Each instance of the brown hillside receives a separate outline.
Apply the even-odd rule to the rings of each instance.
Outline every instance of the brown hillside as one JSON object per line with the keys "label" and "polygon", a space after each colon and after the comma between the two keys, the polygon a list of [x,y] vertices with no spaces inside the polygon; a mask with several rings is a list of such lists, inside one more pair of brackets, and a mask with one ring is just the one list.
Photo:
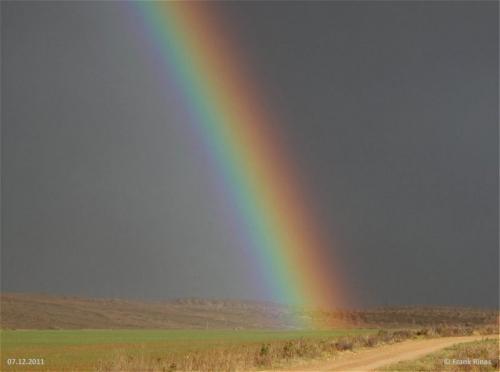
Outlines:
{"label": "brown hillside", "polygon": [[118,299],[103,299],[45,295],[41,294],[1,294],[1,327],[5,329],[78,329],[82,328],[103,329],[126,328],[171,329],[222,328],[286,328],[293,325],[287,320],[289,312],[286,308],[267,303],[244,301],[215,301],[190,299],[167,302],[146,302]]}
{"label": "brown hillside", "polygon": [[187,299],[165,302],[148,302],[119,299],[105,299],[33,294],[10,293],[0,295],[0,326],[4,329],[109,329],[129,328],[156,329],[234,329],[238,328],[251,329],[279,329],[294,328],[293,319],[298,316],[305,320],[315,320],[313,324],[323,324],[328,327],[414,327],[439,326],[480,327],[487,326],[498,327],[498,310],[440,307],[391,307],[361,310],[313,311],[302,311],[271,303],[251,301]]}

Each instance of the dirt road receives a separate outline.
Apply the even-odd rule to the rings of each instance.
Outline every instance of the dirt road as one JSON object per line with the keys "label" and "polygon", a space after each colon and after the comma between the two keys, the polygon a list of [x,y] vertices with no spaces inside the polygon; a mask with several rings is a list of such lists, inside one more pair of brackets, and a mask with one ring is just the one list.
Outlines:
{"label": "dirt road", "polygon": [[328,362],[319,363],[290,370],[297,371],[369,371],[401,361],[406,360],[416,359],[439,350],[458,343],[480,340],[486,338],[486,336],[468,336],[464,337],[448,337],[420,340],[412,340],[404,341],[399,343],[361,350],[358,352],[348,352],[339,354],[337,358]]}

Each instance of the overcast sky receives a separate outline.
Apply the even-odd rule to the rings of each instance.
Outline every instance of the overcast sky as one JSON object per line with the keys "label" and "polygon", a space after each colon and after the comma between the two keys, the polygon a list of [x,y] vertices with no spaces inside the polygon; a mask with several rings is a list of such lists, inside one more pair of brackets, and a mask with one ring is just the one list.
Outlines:
{"label": "overcast sky", "polygon": [[[301,173],[305,174],[323,223],[336,239],[334,256],[341,262],[358,305],[421,304],[497,306],[498,295],[498,2],[453,2],[220,2],[211,7],[227,21],[227,32],[243,46],[262,93],[279,120]],[[2,290],[136,298],[209,297],[269,299],[239,236],[223,194],[217,189],[217,177],[195,139],[186,133],[187,119],[176,111],[174,95],[156,59],[150,40],[132,7],[119,2],[1,2],[2,155]]]}

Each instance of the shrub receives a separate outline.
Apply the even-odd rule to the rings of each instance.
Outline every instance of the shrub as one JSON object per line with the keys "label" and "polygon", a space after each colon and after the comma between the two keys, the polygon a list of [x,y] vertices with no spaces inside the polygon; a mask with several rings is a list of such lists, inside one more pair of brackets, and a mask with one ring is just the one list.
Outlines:
{"label": "shrub", "polygon": [[370,335],[370,336],[365,337],[365,342],[364,346],[369,347],[375,347],[379,342],[379,341],[377,337],[378,336],[374,336]]}
{"label": "shrub", "polygon": [[414,333],[409,330],[401,330],[393,332],[393,339],[395,342],[399,342],[414,337]]}
{"label": "shrub", "polygon": [[270,344],[262,344],[256,356],[255,361],[257,366],[270,366],[271,362]]}
{"label": "shrub", "polygon": [[428,336],[429,334],[429,329],[427,328],[424,328],[417,330],[415,334],[418,336]]}
{"label": "shrub", "polygon": [[351,350],[353,349],[353,342],[345,338],[343,338],[338,341],[335,344],[336,349],[340,351]]}
{"label": "shrub", "polygon": [[283,358],[288,359],[292,358],[294,354],[294,346],[292,342],[291,341],[287,341],[289,342],[286,342],[282,349],[282,353],[281,354]]}

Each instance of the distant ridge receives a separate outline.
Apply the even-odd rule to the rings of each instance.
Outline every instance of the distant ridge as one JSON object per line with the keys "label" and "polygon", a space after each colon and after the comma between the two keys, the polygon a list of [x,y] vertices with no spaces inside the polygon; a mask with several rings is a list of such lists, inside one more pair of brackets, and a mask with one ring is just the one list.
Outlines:
{"label": "distant ridge", "polygon": [[111,298],[89,298],[70,296],[59,296],[43,294],[5,293],[0,296],[0,324],[2,328],[37,329],[77,329],[86,328],[91,329],[135,328],[190,329],[215,328],[219,329],[248,328],[293,328],[290,316],[290,310],[284,306],[267,302],[227,300],[210,300],[190,298],[167,301],[145,301]]}
{"label": "distant ridge", "polygon": [[296,327],[294,320],[298,317],[318,323],[326,324],[329,328],[342,327],[398,327],[407,326],[414,327],[434,325],[457,325],[462,326],[493,325],[498,326],[498,310],[493,310],[431,306],[410,306],[378,308],[363,310],[348,310],[324,311],[301,310],[270,302],[189,298],[166,301],[144,301],[110,298],[92,298],[22,293],[5,293],[0,295],[0,328],[5,329],[291,329]]}

